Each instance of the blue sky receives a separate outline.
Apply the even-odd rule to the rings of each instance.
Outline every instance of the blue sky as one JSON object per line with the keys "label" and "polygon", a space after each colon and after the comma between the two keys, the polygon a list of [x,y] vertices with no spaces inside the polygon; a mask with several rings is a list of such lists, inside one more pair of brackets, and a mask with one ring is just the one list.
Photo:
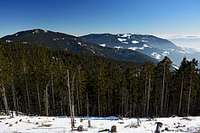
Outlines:
{"label": "blue sky", "polygon": [[0,23],[0,36],[5,36],[3,35],[14,33],[18,31],[36,28],[40,28],[63,32],[76,35],[81,35],[91,33],[103,33],[107,32],[112,33],[131,33],[152,34],[164,36],[165,35],[200,35],[200,0],[0,0],[0,12],[1,16]]}

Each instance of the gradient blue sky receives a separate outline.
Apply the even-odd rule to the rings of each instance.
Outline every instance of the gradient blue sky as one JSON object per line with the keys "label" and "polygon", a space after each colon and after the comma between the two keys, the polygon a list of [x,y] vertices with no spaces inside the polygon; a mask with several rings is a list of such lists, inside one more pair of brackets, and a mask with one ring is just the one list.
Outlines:
{"label": "gradient blue sky", "polygon": [[3,35],[14,33],[18,31],[35,28],[40,28],[63,32],[76,35],[81,35],[91,33],[103,33],[107,32],[112,33],[134,33],[162,35],[200,35],[200,0],[0,0],[0,36],[5,36]]}

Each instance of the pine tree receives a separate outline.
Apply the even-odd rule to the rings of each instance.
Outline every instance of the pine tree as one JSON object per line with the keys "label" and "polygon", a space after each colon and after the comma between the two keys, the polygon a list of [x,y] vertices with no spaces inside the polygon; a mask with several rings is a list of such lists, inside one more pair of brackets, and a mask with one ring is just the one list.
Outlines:
{"label": "pine tree", "polygon": [[167,92],[166,83],[166,78],[170,73],[171,64],[172,64],[171,60],[167,57],[166,57],[158,64],[158,68],[159,66],[161,71],[162,69],[162,84],[161,99],[160,109],[160,113],[161,117],[163,115],[164,105],[165,96],[165,92]]}

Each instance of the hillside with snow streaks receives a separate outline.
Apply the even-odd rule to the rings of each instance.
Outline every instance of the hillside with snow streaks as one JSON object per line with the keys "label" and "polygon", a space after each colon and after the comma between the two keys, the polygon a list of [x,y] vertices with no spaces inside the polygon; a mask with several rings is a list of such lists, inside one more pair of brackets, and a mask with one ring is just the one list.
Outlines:
{"label": "hillside with snow streaks", "polygon": [[[9,45],[13,44],[17,42],[28,45],[29,44],[33,44],[36,46],[48,47],[48,48],[65,50],[71,52],[71,53],[89,55],[99,56],[111,59],[122,61],[128,61],[135,62],[141,64],[145,62],[151,62],[155,63],[158,61],[153,58],[137,51],[122,49],[123,47],[116,45],[117,46],[111,48],[107,43],[97,43],[99,44],[88,42],[78,37],[71,35],[68,34],[51,31],[47,31],[42,29],[31,29],[33,30],[21,31],[14,34],[5,36],[1,38],[0,37],[0,41],[4,42]],[[118,38],[118,40],[116,40],[124,45],[128,45],[127,39],[125,38]],[[122,37],[127,37],[131,35],[125,35]],[[109,34],[104,35],[109,37]],[[119,50],[117,50],[113,48],[117,48]]]}
{"label": "hillside with snow streaks", "polygon": [[200,61],[200,52],[196,51],[192,49],[184,48],[180,47],[172,42],[166,39],[164,39],[151,35],[145,35],[133,34],[130,33],[126,34],[91,34],[84,36],[80,37],[83,39],[87,41],[99,44],[100,45],[105,43],[106,47],[122,49],[128,49],[133,51],[137,51],[147,55],[158,60],[161,60],[166,56],[170,57],[175,64],[180,64],[181,60],[185,57],[190,58],[188,59],[196,58]]}

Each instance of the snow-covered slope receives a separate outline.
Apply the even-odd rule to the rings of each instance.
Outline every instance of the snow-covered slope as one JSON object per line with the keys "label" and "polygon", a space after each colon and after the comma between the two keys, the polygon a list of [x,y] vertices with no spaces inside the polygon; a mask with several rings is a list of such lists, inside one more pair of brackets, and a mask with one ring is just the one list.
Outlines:
{"label": "snow-covered slope", "polygon": [[[85,131],[83,132],[92,133],[97,133],[102,130],[106,129],[110,129],[114,124],[117,128],[117,132],[120,133],[152,133],[155,131],[156,127],[156,122],[160,122],[163,124],[160,130],[164,133],[170,133],[174,132],[179,133],[195,133],[200,130],[200,117],[180,117],[160,118],[148,119],[144,118],[140,119],[132,118],[131,119],[127,118],[123,118],[123,120],[120,120],[116,117],[88,117],[90,118],[78,118],[74,119],[76,120],[75,127],[82,125]],[[45,117],[23,116],[19,116],[12,118],[9,116],[0,116],[0,132],[3,133],[10,133],[14,132],[27,133],[71,133],[70,120],[70,118],[66,117]],[[88,128],[88,119],[91,121],[91,128]],[[73,132],[76,133],[76,131]]]}
{"label": "snow-covered slope", "polygon": [[172,42],[166,39],[164,39],[151,35],[144,35],[132,34],[128,33],[130,34],[91,34],[84,36],[82,36],[82,38],[90,42],[101,44],[105,44],[106,47],[108,47],[120,49],[129,49],[135,51],[137,51],[152,57],[158,60],[160,60],[164,58],[166,56],[170,57],[174,63],[174,64],[179,65],[183,58],[184,57],[188,57],[189,59],[194,58],[200,59],[200,52],[195,51],[190,49],[182,48],[178,46]]}

